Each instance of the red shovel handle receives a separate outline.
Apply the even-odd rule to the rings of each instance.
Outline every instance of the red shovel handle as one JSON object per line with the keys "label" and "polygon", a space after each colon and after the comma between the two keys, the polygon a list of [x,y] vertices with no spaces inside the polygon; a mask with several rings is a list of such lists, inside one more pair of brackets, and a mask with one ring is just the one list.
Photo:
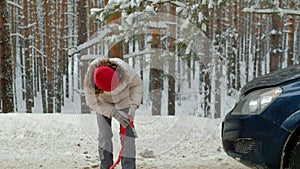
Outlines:
{"label": "red shovel handle", "polygon": [[[122,142],[121,145],[122,143],[121,147],[122,146],[120,151],[119,156],[117,160],[110,168],[110,169],[114,169],[120,162],[122,158],[124,150],[124,146],[126,134],[126,128],[121,125],[120,126],[121,142]],[[134,130],[134,124],[132,116],[129,116],[130,124],[129,124],[132,129]],[[136,136],[136,131],[135,134]]]}
{"label": "red shovel handle", "polygon": [[121,142],[121,148],[117,161],[108,169],[114,169],[120,162],[122,158],[124,150],[125,139],[126,135],[126,128],[121,125],[120,126]]}

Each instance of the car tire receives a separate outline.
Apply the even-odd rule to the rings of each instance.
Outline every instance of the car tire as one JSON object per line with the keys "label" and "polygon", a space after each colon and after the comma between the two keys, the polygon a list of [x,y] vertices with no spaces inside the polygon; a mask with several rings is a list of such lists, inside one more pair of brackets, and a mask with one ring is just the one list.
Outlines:
{"label": "car tire", "polygon": [[289,162],[289,169],[300,169],[300,136],[298,136],[298,138],[296,140],[295,144],[293,145],[291,151],[292,149]]}

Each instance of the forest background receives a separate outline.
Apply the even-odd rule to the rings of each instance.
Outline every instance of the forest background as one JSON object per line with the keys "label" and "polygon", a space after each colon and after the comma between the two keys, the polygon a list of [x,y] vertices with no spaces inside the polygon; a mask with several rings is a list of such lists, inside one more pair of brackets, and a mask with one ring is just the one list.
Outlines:
{"label": "forest background", "polygon": [[[162,22],[156,13],[161,12],[167,21],[178,22],[179,18],[184,23],[180,26],[176,24],[167,24],[166,28],[152,27],[150,32],[144,34],[132,35],[125,40],[123,39],[111,46],[107,43],[113,36],[107,37],[105,43],[97,42],[97,47],[102,49],[97,55],[107,54],[111,57],[119,57],[135,65],[139,64],[139,70],[144,70],[146,66],[140,63],[154,63],[158,60],[144,60],[143,53],[148,47],[163,50],[163,53],[172,53],[165,62],[169,73],[164,73],[166,68],[152,69],[147,74],[141,73],[142,78],[149,85],[143,99],[152,106],[152,114],[157,115],[161,114],[160,108],[165,101],[161,97],[166,97],[167,115],[176,115],[176,107],[182,99],[191,98],[197,100],[197,110],[193,113],[201,116],[214,118],[223,117],[226,112],[224,108],[229,103],[228,98],[236,99],[242,86],[254,78],[299,63],[300,21],[300,0],[273,0],[269,1],[261,0],[186,0],[182,1],[162,0],[126,0],[122,1],[114,0],[62,0],[58,1],[40,0],[34,1],[24,0],[0,1],[0,81],[0,109],[2,113],[19,112],[19,100],[24,101],[26,106],[25,112],[32,113],[35,105],[41,103],[42,113],[61,113],[67,99],[79,97],[80,102],[84,104],[82,80],[84,73],[85,62],[82,58],[91,52],[91,47],[85,44],[98,37],[97,33],[102,32],[114,21],[123,18],[128,25],[138,24],[127,18],[137,17],[139,13],[153,13],[156,17],[151,17],[151,22]],[[188,24],[198,29],[201,33],[191,35],[202,39],[203,35],[209,44],[209,62],[206,62],[202,55],[194,51],[187,39],[183,41],[178,28]],[[43,102],[36,103],[35,99],[39,95]],[[165,36],[165,32],[173,32],[174,36]],[[130,33],[126,29],[119,30],[122,34]],[[159,89],[164,92],[151,92],[155,89]],[[86,113],[83,108],[81,113]],[[122,22],[114,22],[115,25]],[[182,92],[187,90],[189,94]]]}

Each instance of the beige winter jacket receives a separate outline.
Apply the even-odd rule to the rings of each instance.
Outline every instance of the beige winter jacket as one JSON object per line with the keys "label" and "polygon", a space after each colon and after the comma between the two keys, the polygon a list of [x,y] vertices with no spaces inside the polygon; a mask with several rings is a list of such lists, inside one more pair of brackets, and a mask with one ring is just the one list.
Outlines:
{"label": "beige winter jacket", "polygon": [[91,62],[86,73],[84,83],[85,96],[87,105],[92,109],[98,113],[110,118],[112,117],[112,114],[115,110],[127,108],[131,105],[135,105],[139,108],[142,99],[143,91],[142,81],[135,70],[127,63],[122,60],[118,58],[111,58],[108,60],[118,64],[120,69],[122,69],[122,76],[123,80],[120,83],[117,88],[110,92],[105,92],[101,94],[95,94],[95,89],[93,86],[92,78],[94,73],[94,70],[100,66],[101,57]]}

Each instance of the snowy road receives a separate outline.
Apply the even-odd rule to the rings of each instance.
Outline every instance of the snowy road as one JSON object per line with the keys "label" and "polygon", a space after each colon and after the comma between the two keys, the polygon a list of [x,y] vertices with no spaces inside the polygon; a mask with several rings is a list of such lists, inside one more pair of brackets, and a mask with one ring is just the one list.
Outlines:
{"label": "snowy road", "polygon": [[[0,168],[7,169],[35,169],[39,168],[52,169],[72,169],[77,168],[79,169],[98,168],[97,142],[97,128],[95,115],[83,115],[49,114],[45,115],[41,114],[10,114],[8,115],[0,114]],[[220,120],[216,120],[193,117],[162,117],[138,116],[136,119],[136,127],[139,137],[136,141],[138,157],[137,160],[137,168],[142,169],[183,169],[204,169],[208,168],[213,169],[248,169],[229,157],[223,152],[220,139]],[[116,155],[119,150],[119,142],[117,122],[113,120],[113,125],[115,152]],[[146,150],[153,151],[153,157],[144,159]]]}

